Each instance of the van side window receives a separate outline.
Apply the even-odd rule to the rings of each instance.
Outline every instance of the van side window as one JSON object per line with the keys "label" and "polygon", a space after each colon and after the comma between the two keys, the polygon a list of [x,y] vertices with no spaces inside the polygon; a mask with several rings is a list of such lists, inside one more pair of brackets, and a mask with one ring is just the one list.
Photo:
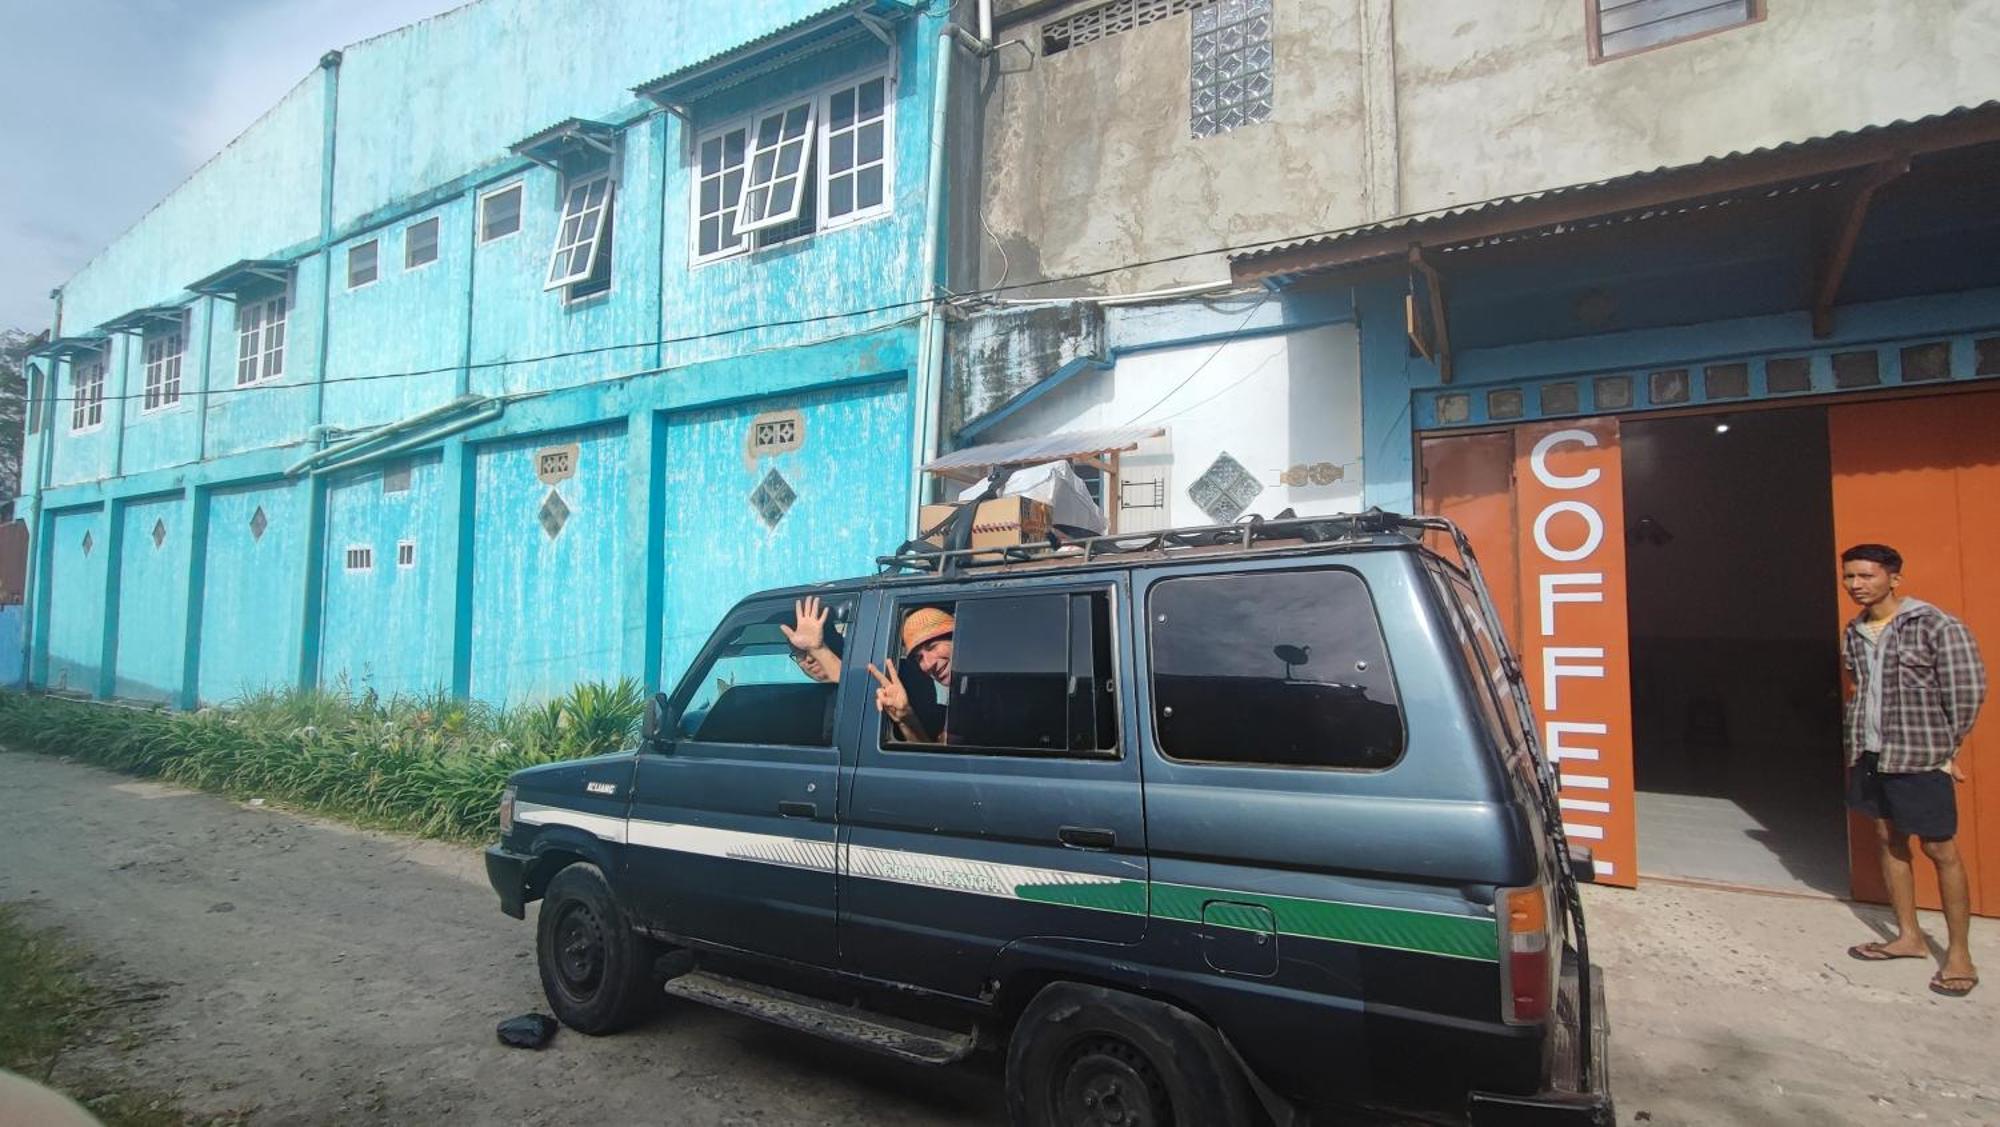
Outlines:
{"label": "van side window", "polygon": [[1352,572],[1327,569],[1178,578],[1154,584],[1149,597],[1154,723],[1159,746],[1171,758],[1203,762],[1298,767],[1381,769],[1394,764],[1404,748],[1404,725],[1381,631],[1367,586]]}
{"label": "van side window", "polygon": [[[831,746],[833,737],[837,680],[827,680],[798,658],[781,627],[794,626],[794,604],[787,602],[754,609],[749,620],[739,619],[709,660],[686,684],[693,686],[676,726],[677,738],[706,743],[797,746]],[[825,643],[836,652],[843,649],[854,602],[828,600]]]}
{"label": "van side window", "polygon": [[[953,626],[948,688],[943,708],[943,744],[889,744],[907,750],[1098,756],[1116,754],[1118,721],[1113,686],[1110,603],[1108,592],[1055,592],[963,600],[951,605],[925,604],[952,614]],[[905,684],[911,694],[935,691],[920,671],[914,681],[905,671]]]}

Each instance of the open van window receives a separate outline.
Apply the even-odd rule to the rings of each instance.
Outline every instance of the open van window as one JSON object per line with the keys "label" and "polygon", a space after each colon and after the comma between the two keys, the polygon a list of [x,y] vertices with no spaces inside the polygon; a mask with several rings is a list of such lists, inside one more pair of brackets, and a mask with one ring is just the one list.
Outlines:
{"label": "open van window", "polygon": [[[898,663],[901,680],[927,731],[942,731],[942,743],[898,742],[893,725],[883,721],[884,748],[966,753],[1115,756],[1118,744],[1108,591],[1045,591],[903,608],[903,620],[924,610],[942,610],[953,618],[952,651],[942,692],[920,661],[905,653]],[[926,716],[927,698],[937,699]]]}
{"label": "open van window", "polygon": [[[796,660],[795,651],[780,627],[794,625],[794,605],[776,603],[757,609],[720,644],[690,683],[693,689],[676,725],[677,738],[708,743],[792,746],[831,746],[837,685],[816,678]],[[831,639],[843,638],[852,612],[852,601],[829,602],[826,631]]]}
{"label": "open van window", "polygon": [[1366,584],[1350,571],[1324,569],[1308,571],[1265,571],[1168,579],[1153,585],[1149,599],[1154,727],[1161,751],[1171,758],[1199,762],[1294,767],[1384,769],[1401,758],[1405,728],[1380,626]]}

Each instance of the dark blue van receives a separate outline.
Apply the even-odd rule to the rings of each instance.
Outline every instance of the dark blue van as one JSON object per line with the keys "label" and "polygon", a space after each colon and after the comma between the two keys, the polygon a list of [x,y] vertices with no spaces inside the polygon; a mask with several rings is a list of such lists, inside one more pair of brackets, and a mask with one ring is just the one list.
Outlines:
{"label": "dark blue van", "polygon": [[[1005,1047],[1009,1110],[1018,1125],[1306,1123],[1321,1110],[1363,1108],[1475,1124],[1613,1123],[1605,1072],[1605,1012],[1577,892],[1590,858],[1566,845],[1525,694],[1468,548],[1447,522],[1376,513],[1103,538],[1060,547],[891,556],[878,576],[751,596],[727,615],[675,691],[656,700],[636,751],[524,770],[509,785],[487,871],[508,914],[539,898],[539,969],[552,1009],[567,1026],[596,1035],[629,1025],[665,994],[697,1000],[932,1065]],[[804,618],[817,628],[812,660],[798,647]]]}

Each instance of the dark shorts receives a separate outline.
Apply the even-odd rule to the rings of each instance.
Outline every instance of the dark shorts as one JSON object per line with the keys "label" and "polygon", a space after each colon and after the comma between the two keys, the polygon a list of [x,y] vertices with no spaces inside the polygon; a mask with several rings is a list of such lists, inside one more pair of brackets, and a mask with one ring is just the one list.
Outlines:
{"label": "dark shorts", "polygon": [[1908,773],[1878,773],[1876,754],[1866,754],[1849,769],[1847,806],[1873,818],[1887,819],[1896,830],[1928,840],[1945,840],[1956,836],[1958,818],[1954,780],[1948,771],[1932,770]]}

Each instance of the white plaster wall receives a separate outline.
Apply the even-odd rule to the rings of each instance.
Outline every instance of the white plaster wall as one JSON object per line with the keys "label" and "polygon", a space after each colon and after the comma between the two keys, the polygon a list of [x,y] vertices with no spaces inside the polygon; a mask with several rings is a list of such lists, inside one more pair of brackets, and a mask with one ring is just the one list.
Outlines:
{"label": "white plaster wall", "polygon": [[[1269,517],[1290,506],[1302,516],[1352,512],[1361,508],[1362,458],[1358,333],[1351,323],[1282,334],[1153,350],[1120,356],[1111,371],[1081,375],[1032,403],[980,437],[982,443],[1060,432],[1150,423],[1166,427],[1171,454],[1168,523],[1179,526],[1208,524],[1211,520],[1188,498],[1187,488],[1224,451],[1240,462],[1266,487],[1249,511]],[[1279,477],[1289,466],[1327,461],[1343,467],[1344,477],[1328,486],[1284,486]]]}

